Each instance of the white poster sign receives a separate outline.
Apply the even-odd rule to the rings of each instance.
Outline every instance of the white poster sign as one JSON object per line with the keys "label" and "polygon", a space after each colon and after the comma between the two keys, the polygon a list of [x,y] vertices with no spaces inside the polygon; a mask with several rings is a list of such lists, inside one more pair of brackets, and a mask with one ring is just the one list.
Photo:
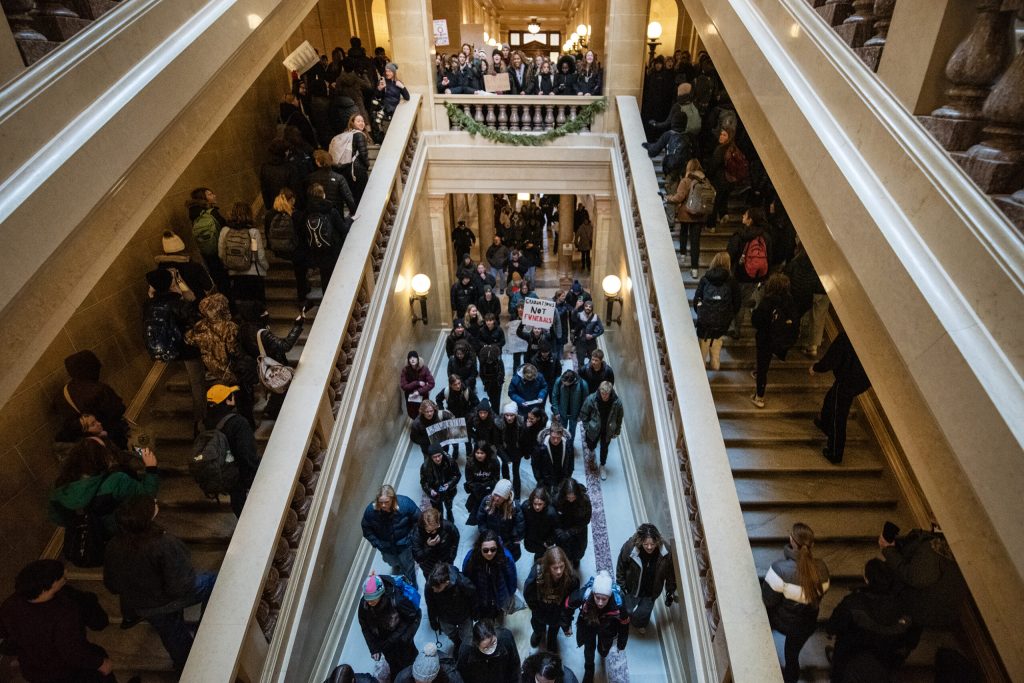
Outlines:
{"label": "white poster sign", "polygon": [[442,446],[446,446],[454,444],[468,443],[468,432],[465,418],[452,418],[454,419],[444,420],[427,428],[427,434],[431,444],[438,444]]}
{"label": "white poster sign", "polygon": [[433,30],[435,46],[448,46],[450,43],[447,21],[444,19],[435,19],[433,22]]}
{"label": "white poster sign", "polygon": [[540,299],[527,297],[524,301],[524,310],[522,318],[523,324],[533,327],[544,329],[548,329],[553,325],[556,314],[556,307],[554,302]]}
{"label": "white poster sign", "polygon": [[319,56],[314,48],[308,41],[304,41],[299,47],[285,58],[283,64],[288,71],[293,71],[301,75],[317,64],[319,60]]}

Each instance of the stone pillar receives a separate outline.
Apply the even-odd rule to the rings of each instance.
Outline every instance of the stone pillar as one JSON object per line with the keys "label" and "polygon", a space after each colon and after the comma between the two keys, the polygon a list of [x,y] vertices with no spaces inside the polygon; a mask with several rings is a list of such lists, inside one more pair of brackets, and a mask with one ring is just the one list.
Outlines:
{"label": "stone pillar", "polygon": [[573,260],[574,252],[570,250],[565,254],[564,245],[573,245],[574,239],[574,230],[575,194],[559,194],[559,234],[558,257],[558,267],[560,279],[564,287],[571,284],[573,273]]}
{"label": "stone pillar", "polygon": [[436,295],[441,313],[441,325],[447,325],[452,319],[453,314],[448,293],[450,288],[454,281],[454,258],[450,253],[450,239],[451,229],[448,209],[446,205],[446,195],[442,194],[435,195],[431,194],[428,198],[428,203],[431,239],[434,251],[434,272],[432,276],[432,297]]}
{"label": "stone pillar", "polygon": [[434,114],[431,99],[433,91],[433,38],[430,0],[388,0],[388,14],[393,52],[392,58],[399,67],[398,79],[402,81],[411,92],[421,93],[424,99],[419,112],[419,130],[422,132],[434,129]]}
{"label": "stone pillar", "polygon": [[595,196],[594,201],[594,210],[592,214],[592,220],[594,231],[593,237],[592,264],[592,270],[590,276],[590,290],[593,296],[603,295],[600,291],[602,279],[611,272],[610,265],[612,261],[609,251],[610,236],[612,228],[613,210],[613,202],[609,196]]}
{"label": "stone pillar", "polygon": [[477,201],[478,239],[481,249],[481,258],[483,261],[487,250],[491,245],[495,234],[494,213],[494,194],[486,193],[476,195]]}
{"label": "stone pillar", "polygon": [[[618,118],[614,98],[619,95],[633,96],[639,101],[645,61],[646,47],[645,43],[648,11],[648,3],[634,0],[608,0],[607,20],[609,24],[605,30],[604,93],[609,99],[610,106],[606,114],[605,131],[614,132],[618,129]],[[610,25],[614,20],[614,32]]]}

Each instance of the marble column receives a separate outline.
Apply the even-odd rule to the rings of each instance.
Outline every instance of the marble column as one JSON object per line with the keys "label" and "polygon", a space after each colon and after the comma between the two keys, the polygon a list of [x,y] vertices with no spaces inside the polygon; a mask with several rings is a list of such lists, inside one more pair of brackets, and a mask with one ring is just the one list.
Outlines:
{"label": "marble column", "polygon": [[454,258],[450,253],[449,245],[451,232],[450,217],[446,201],[446,194],[431,194],[428,198],[428,202],[431,242],[433,246],[435,267],[432,276],[432,297],[436,296],[440,307],[442,324],[446,324],[451,321],[453,315],[448,294],[449,289],[454,281]]}
{"label": "marble column", "polygon": [[[632,96],[639,100],[644,69],[646,48],[645,42],[648,12],[648,3],[634,0],[608,0],[607,18],[608,24],[605,34],[604,79],[604,93],[609,99],[610,106],[605,116],[605,131],[614,132],[618,127],[618,118],[614,98],[619,95]],[[610,29],[614,21],[614,32]]]}
{"label": "marble column", "polygon": [[944,74],[949,57],[971,28],[976,14],[975,4],[962,0],[898,0],[892,15],[884,50],[877,69],[878,76],[909,111],[916,115],[927,114],[941,105],[947,81]]}
{"label": "marble column", "polygon": [[495,235],[494,212],[494,194],[486,193],[476,195],[477,201],[478,240],[480,244],[481,252],[481,259],[483,259],[487,250],[492,243]]}
{"label": "marble column", "polygon": [[574,253],[571,249],[568,253],[564,253],[563,245],[572,245],[574,240],[574,229],[575,195],[562,193],[559,197],[559,204],[558,208],[559,220],[558,266],[560,279],[564,287],[571,284],[573,272],[573,259]]}
{"label": "marble column", "polygon": [[594,201],[594,209],[591,215],[594,231],[593,237],[592,266],[589,284],[589,288],[593,296],[600,294],[601,280],[611,271],[610,266],[612,259],[609,253],[610,236],[613,225],[613,203],[611,198],[607,196],[595,196]]}
{"label": "marble column", "polygon": [[419,128],[421,132],[434,129],[434,125],[431,98],[433,91],[433,36],[431,18],[432,14],[430,0],[390,0],[387,4],[393,54],[392,58],[399,68],[398,77],[411,92],[419,93],[425,97],[419,112]]}

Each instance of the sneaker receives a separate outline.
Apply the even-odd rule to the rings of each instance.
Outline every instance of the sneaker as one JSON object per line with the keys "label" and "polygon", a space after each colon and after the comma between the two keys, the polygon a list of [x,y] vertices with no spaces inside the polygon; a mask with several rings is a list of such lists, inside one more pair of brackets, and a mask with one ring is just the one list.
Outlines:
{"label": "sneaker", "polygon": [[803,349],[802,353],[807,357],[813,359],[817,359],[818,352],[818,348],[815,346],[810,346]]}
{"label": "sneaker", "polygon": [[837,465],[841,464],[843,458],[839,457],[837,458],[832,451],[832,450],[827,447],[822,449],[822,456],[832,464]]}
{"label": "sneaker", "polygon": [[607,480],[607,473],[606,468],[603,464],[601,467],[600,465],[600,478],[602,481]]}
{"label": "sneaker", "polygon": [[698,279],[698,269],[691,269],[690,271],[690,275],[692,279]]}
{"label": "sneaker", "polygon": [[755,394],[750,395],[750,401],[758,408],[765,408],[765,401],[763,397],[759,397]]}
{"label": "sneaker", "polygon": [[756,380],[757,379],[757,375],[756,370],[752,370],[750,373],[751,378],[755,379]]}

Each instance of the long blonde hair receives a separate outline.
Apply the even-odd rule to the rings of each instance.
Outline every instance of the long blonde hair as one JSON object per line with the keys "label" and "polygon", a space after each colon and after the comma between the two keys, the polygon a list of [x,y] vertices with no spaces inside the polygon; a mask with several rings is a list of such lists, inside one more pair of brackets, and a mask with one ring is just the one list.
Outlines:
{"label": "long blonde hair", "polygon": [[805,600],[812,606],[817,606],[824,594],[821,578],[819,574],[817,564],[813,556],[812,549],[814,542],[814,532],[808,525],[798,522],[793,525],[790,536],[797,554],[797,577]]}

